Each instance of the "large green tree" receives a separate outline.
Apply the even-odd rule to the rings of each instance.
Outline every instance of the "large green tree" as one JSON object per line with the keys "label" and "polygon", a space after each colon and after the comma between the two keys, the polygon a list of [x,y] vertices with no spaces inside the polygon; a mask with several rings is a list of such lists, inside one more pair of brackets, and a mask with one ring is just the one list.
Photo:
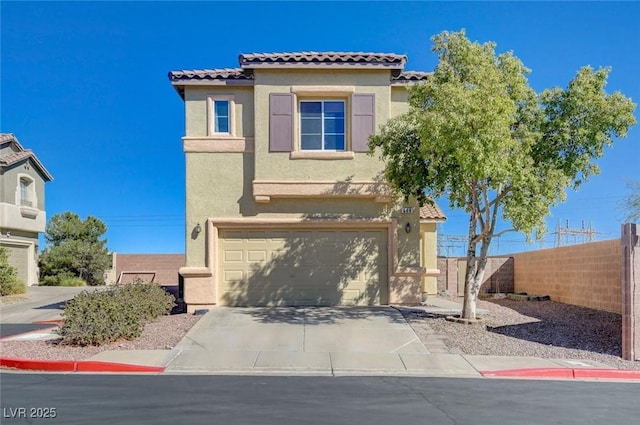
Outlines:
{"label": "large green tree", "polygon": [[106,232],[106,226],[101,220],[90,216],[83,221],[78,215],[71,212],[66,212],[52,217],[46,227],[45,238],[49,244],[40,257],[40,265],[42,278],[54,282],[59,281],[64,277],[79,277],[91,285],[104,285],[104,273],[110,265],[110,256],[106,247],[107,239],[101,239]]}
{"label": "large green tree", "polygon": [[[406,197],[415,197],[422,204],[446,195],[452,208],[464,209],[469,215],[467,264],[462,318],[476,319],[476,302],[492,239],[508,231],[521,231],[529,237],[542,235],[545,230],[545,219],[552,206],[565,199],[565,189],[577,187],[591,175],[600,172],[593,160],[602,156],[604,147],[612,145],[614,136],[623,137],[635,122],[633,102],[620,93],[606,94],[605,89],[609,69],[581,68],[565,89],[555,88],[536,93],[525,78],[530,71],[511,52],[496,55],[494,43],[471,42],[462,31],[442,33],[433,37],[433,52],[437,53],[439,62],[432,75],[424,82],[409,89],[410,112],[387,121],[369,141],[373,153],[377,149],[386,164],[386,179]],[[501,217],[509,228],[496,229]]]}

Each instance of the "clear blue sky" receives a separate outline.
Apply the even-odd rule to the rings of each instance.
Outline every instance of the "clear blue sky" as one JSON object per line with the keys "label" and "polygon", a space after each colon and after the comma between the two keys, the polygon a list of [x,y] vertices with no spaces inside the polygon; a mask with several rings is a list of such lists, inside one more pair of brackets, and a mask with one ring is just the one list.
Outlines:
{"label": "clear blue sky", "polygon": [[[390,52],[409,55],[408,70],[432,71],[438,58],[430,51],[430,37],[444,30],[457,31],[464,27],[472,40],[497,42],[497,52],[512,50],[532,71],[529,82],[538,91],[551,86],[565,86],[582,65],[612,66],[608,91],[619,90],[636,101],[640,100],[640,44],[638,36],[640,2],[441,3],[437,2],[284,2],[68,2],[1,2],[1,131],[14,133],[25,147],[33,150],[56,179],[47,185],[46,201],[48,217],[68,210],[102,219],[108,225],[108,248],[123,253],[184,252],[184,159],[180,143],[184,132],[184,104],[166,79],[169,70],[228,67],[236,67],[239,53],[315,50]],[[566,203],[554,209],[548,225],[553,232],[558,219],[569,220],[572,227],[579,227],[582,220],[592,222],[600,240],[618,237],[622,213],[616,206],[626,193],[625,178],[640,178],[640,125],[619,142],[598,163],[603,170],[576,193],[570,193]],[[462,211],[447,211],[449,220],[440,231],[447,234],[465,234],[467,218]],[[500,252],[511,252],[528,248],[521,234],[507,234],[500,243]],[[544,246],[551,246],[554,235],[548,235]]]}

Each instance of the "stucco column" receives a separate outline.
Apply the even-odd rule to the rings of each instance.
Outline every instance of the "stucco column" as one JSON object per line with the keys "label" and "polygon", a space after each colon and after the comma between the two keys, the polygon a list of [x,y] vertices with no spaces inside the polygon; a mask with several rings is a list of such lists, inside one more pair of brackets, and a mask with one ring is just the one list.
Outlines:
{"label": "stucco column", "polygon": [[422,290],[423,294],[432,296],[437,295],[437,273],[434,271],[437,270],[437,242],[436,223],[420,223],[421,241],[421,255],[422,253],[421,266],[427,269],[427,274],[423,279],[423,285]]}

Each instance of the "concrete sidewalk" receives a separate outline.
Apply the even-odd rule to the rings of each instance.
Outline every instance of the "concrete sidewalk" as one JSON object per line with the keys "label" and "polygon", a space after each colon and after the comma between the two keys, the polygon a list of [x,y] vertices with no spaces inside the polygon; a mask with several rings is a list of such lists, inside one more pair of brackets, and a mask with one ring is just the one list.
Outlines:
{"label": "concrete sidewalk", "polygon": [[[640,371],[620,371],[594,361],[454,354],[442,350],[441,341],[423,343],[397,309],[390,307],[355,308],[230,308],[218,307],[210,311],[194,326],[177,346],[170,350],[111,350],[102,352],[82,362],[13,362],[14,367],[24,364],[35,370],[79,371],[144,372],[175,374],[310,375],[334,376],[365,375],[460,377],[502,376],[577,379],[632,379],[640,381]],[[73,290],[53,296],[51,291],[35,291],[36,295],[26,302],[2,306],[2,323],[15,323],[16,318],[46,320],[59,318],[60,303],[78,293],[78,288],[64,288]],[[460,304],[440,298],[432,298],[425,305],[411,308],[438,315],[459,313]],[[47,331],[36,331],[38,335],[46,337]],[[23,339],[28,335],[21,335],[14,338]]]}

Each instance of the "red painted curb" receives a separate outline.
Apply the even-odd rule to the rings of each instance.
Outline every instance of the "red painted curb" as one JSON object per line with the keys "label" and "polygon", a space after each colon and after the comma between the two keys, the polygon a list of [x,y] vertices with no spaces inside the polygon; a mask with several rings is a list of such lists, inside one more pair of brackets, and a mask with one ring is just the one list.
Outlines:
{"label": "red painted curb", "polygon": [[53,319],[51,320],[47,320],[35,321],[31,323],[33,324],[45,324],[60,325],[64,324],[64,319]]}
{"label": "red painted curb", "polygon": [[156,373],[165,371],[165,367],[147,366],[118,363],[94,361],[78,361],[76,371],[81,372],[154,372]]}
{"label": "red painted curb", "polygon": [[157,373],[162,372],[166,369],[163,367],[147,366],[128,364],[106,362],[94,361],[83,361],[45,360],[35,360],[0,357],[0,367],[13,368],[13,369],[56,372],[138,372]]}
{"label": "red painted curb", "polygon": [[528,368],[526,369],[514,369],[491,371],[480,371],[482,376],[513,377],[560,378],[569,379],[574,379],[573,370],[566,368]]}
{"label": "red painted curb", "polygon": [[0,366],[5,367],[23,370],[40,370],[56,372],[71,372],[75,371],[75,361],[70,361],[52,360],[52,361],[9,358],[0,357]]}
{"label": "red painted curb", "polygon": [[493,371],[480,371],[481,375],[487,377],[518,377],[541,378],[581,379],[609,379],[640,380],[640,371],[630,370],[609,369],[557,368],[529,368],[527,369],[513,369]]}
{"label": "red painted curb", "polygon": [[577,379],[619,379],[640,380],[640,370],[631,370],[609,369],[574,369],[574,377]]}

